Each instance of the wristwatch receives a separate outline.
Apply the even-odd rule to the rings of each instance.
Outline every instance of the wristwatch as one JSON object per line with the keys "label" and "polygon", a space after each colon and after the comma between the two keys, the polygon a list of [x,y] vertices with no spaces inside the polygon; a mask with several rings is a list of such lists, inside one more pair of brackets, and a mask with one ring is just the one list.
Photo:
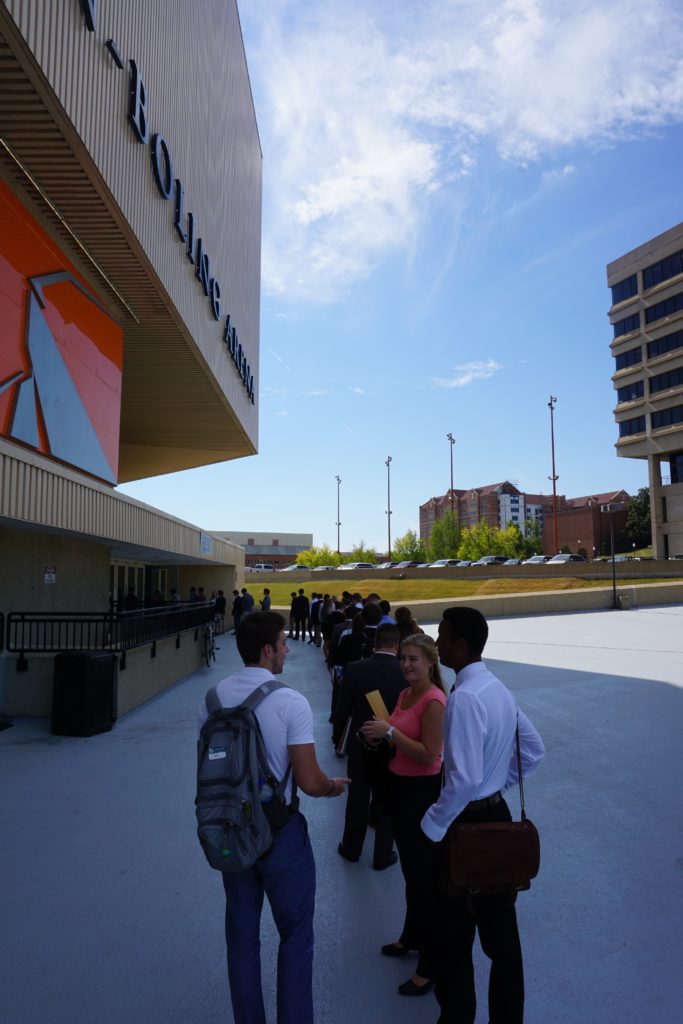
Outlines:
{"label": "wristwatch", "polygon": [[385,738],[387,741],[391,741],[393,735],[394,729],[393,725],[390,725],[385,734]]}

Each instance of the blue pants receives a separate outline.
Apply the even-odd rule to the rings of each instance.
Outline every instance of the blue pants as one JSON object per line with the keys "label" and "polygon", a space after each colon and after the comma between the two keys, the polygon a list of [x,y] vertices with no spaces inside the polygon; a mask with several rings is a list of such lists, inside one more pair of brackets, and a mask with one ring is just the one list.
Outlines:
{"label": "blue pants", "polygon": [[298,812],[276,836],[270,853],[246,872],[222,875],[227,902],[225,923],[229,982],[235,1024],[266,1024],[261,983],[260,923],[264,894],[267,896],[280,937],[277,980],[277,1024],[313,1024],[312,973],[313,947],[313,921],[315,894],[315,865],[305,818]]}

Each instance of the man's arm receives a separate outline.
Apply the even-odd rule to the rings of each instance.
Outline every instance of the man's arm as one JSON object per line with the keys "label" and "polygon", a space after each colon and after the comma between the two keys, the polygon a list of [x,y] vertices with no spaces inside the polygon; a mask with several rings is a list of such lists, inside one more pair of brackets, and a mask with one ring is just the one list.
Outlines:
{"label": "man's arm", "polygon": [[332,736],[335,746],[340,740],[348,718],[351,714],[352,706],[352,693],[351,682],[353,678],[353,673],[352,671],[354,663],[351,663],[347,668],[341,683],[338,687],[333,722],[333,731]]}
{"label": "man's arm", "polygon": [[332,797],[341,795],[344,791],[344,787],[350,780],[346,778],[329,777],[321,770],[317,760],[314,743],[306,744],[288,745],[288,752],[294,778],[298,787],[306,794],[313,797]]}
{"label": "man's arm", "polygon": [[[537,731],[523,712],[518,711],[518,724],[520,744],[520,755],[522,770],[522,778],[525,779],[538,766],[545,754],[545,748],[541,738]],[[517,748],[515,742],[506,781],[506,789],[518,784]]]}
{"label": "man's arm", "polygon": [[444,784],[438,799],[426,812],[421,823],[422,831],[436,843],[442,839],[450,825],[473,798],[483,778],[483,743],[485,731],[485,713],[481,704],[469,694],[460,694],[456,692],[450,697],[445,730],[445,767]]}

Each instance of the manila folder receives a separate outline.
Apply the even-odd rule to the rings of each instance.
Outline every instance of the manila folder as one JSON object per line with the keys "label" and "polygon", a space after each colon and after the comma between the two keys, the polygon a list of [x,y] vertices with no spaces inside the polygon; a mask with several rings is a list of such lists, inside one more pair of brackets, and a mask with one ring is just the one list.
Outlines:
{"label": "manila folder", "polygon": [[376,718],[386,721],[388,720],[390,716],[379,690],[375,690],[365,694],[367,700]]}

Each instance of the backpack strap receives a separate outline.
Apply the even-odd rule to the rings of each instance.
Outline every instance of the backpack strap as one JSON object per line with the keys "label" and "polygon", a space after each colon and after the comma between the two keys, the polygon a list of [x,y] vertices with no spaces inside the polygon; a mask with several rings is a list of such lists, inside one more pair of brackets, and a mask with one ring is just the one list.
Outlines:
{"label": "backpack strap", "polygon": [[216,687],[214,686],[208,690],[205,700],[207,711],[209,716],[222,709],[222,705],[218,697]]}
{"label": "backpack strap", "polygon": [[[243,702],[241,706],[253,711],[269,694],[279,689],[290,688],[284,683],[273,679],[259,685]],[[285,775],[275,788],[274,793],[277,797],[284,798],[287,784],[292,770],[292,765],[290,760]],[[296,782],[292,781],[292,792],[291,805],[298,808],[298,802]]]}

